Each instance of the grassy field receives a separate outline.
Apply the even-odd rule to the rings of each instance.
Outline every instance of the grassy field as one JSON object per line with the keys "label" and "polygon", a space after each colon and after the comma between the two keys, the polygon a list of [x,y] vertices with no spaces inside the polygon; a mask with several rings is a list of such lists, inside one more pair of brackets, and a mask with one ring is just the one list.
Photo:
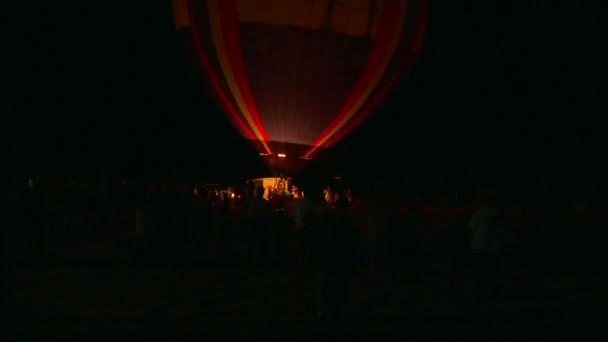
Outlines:
{"label": "grassy field", "polygon": [[[315,321],[314,288],[312,277],[300,279],[291,271],[262,271],[244,267],[223,267],[216,263],[187,258],[187,262],[170,263],[160,260],[134,263],[127,249],[98,254],[103,248],[85,248],[81,246],[52,260],[20,261],[12,279],[16,316],[14,327],[20,340],[68,341],[73,340],[128,340],[144,338],[150,341],[188,340],[192,337],[261,337],[279,340],[296,338],[306,340],[333,336],[332,333],[360,338],[399,335],[423,340],[470,336],[527,336],[534,340],[557,337],[561,340],[594,340],[594,336],[607,336],[599,323],[600,312],[607,307],[605,291],[608,286],[608,279],[603,272],[555,272],[547,268],[540,275],[542,286],[532,297],[510,292],[498,305],[495,313],[479,316],[472,311],[468,281],[466,277],[452,296],[443,296],[441,290],[441,274],[431,265],[426,267],[420,282],[382,280],[373,286],[363,271],[356,275],[348,288],[342,290],[346,299],[343,319],[331,325]],[[525,276],[520,276],[520,282],[525,283]],[[75,251],[81,249],[80,257]]]}

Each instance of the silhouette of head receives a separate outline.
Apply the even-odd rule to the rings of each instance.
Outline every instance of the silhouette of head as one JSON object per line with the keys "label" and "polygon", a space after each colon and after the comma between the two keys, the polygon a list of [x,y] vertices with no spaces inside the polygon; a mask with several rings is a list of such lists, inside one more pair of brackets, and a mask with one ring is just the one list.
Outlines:
{"label": "silhouette of head", "polygon": [[263,198],[265,191],[264,187],[262,186],[261,186],[256,189],[256,194],[258,198]]}
{"label": "silhouette of head", "polygon": [[301,184],[293,184],[291,189],[294,196],[298,196],[301,197],[303,192],[303,189]]}

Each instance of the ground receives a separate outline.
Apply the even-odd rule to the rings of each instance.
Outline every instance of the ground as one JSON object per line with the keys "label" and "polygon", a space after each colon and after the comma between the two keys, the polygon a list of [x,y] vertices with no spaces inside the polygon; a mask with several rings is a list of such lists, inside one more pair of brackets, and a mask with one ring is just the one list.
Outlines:
{"label": "ground", "polygon": [[[351,288],[345,289],[347,302],[343,319],[333,324],[316,321],[314,306],[314,290],[311,278],[300,279],[289,269],[281,271],[252,269],[238,264],[220,264],[219,260],[186,257],[184,261],[170,263],[160,258],[139,263],[134,260],[127,244],[111,249],[91,242],[87,245],[73,246],[44,259],[19,257],[12,281],[15,303],[15,329],[19,340],[69,341],[92,340],[125,340],[140,339],[164,341],[185,340],[196,337],[261,337],[282,340],[300,339],[305,340],[344,335],[364,339],[399,335],[419,340],[477,336],[494,339],[500,336],[508,340],[525,336],[535,340],[599,340],[600,336],[608,337],[608,332],[600,330],[599,313],[608,306],[604,292],[608,285],[608,278],[603,272],[585,272],[576,269],[555,271],[549,258],[539,275],[543,288],[531,296],[512,291],[499,304],[494,314],[477,315],[472,309],[466,278],[454,296],[442,296],[440,287],[441,276],[437,268],[431,264],[426,267],[419,285],[405,279],[388,281],[383,277],[373,286],[363,272],[355,276]],[[526,277],[519,275],[521,285],[517,288],[525,288]]]}

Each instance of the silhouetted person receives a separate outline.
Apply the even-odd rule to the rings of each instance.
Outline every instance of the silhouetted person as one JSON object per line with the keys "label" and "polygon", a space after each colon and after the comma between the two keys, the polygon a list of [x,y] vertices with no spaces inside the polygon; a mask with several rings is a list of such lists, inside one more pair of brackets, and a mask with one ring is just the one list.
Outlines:
{"label": "silhouetted person", "polygon": [[0,205],[5,210],[1,219],[2,225],[0,232],[0,250],[1,282],[0,295],[2,308],[9,315],[5,317],[12,317],[14,307],[14,278],[16,269],[16,255],[18,251],[20,232],[27,229],[31,229],[30,225],[36,223],[32,218],[35,203],[33,194],[25,194],[18,188],[16,184],[6,182],[1,190],[0,197]]}
{"label": "silhouetted person", "polygon": [[272,214],[272,208],[268,200],[264,199],[265,188],[259,186],[256,191],[256,197],[251,200],[248,206],[247,211],[248,227],[250,239],[250,246],[251,250],[250,255],[251,260],[254,264],[258,264],[260,262],[263,239],[265,232],[268,228],[269,220]]}
{"label": "silhouetted person", "polygon": [[296,259],[299,276],[303,277],[306,269],[307,261],[309,257],[310,249],[310,239],[312,231],[312,227],[315,217],[315,205],[313,193],[311,193],[308,197],[305,192],[306,187],[300,186],[298,189],[298,197],[294,202],[292,206],[291,215],[294,221],[294,235],[296,254]]}
{"label": "silhouetted person", "polygon": [[234,220],[230,208],[230,202],[228,198],[224,197],[221,201],[221,204],[219,214],[220,223],[219,226],[220,248],[220,253],[225,261],[232,261],[231,256],[230,249],[228,248],[232,247],[233,227]]}
{"label": "silhouetted person", "polygon": [[64,246],[72,242],[75,237],[74,224],[75,219],[78,213],[78,203],[77,192],[74,184],[70,184],[67,188],[64,196],[65,200],[64,208],[65,207],[64,213],[61,242]]}
{"label": "silhouetted person", "polygon": [[183,227],[182,223],[183,217],[182,204],[176,187],[164,185],[159,196],[160,205],[159,222],[159,242],[162,249],[163,257],[163,261],[170,261],[176,263],[181,255],[181,236],[183,232]]}
{"label": "silhouetted person", "polygon": [[135,202],[134,214],[135,218],[135,255],[137,259],[142,258],[145,247],[145,221],[146,211],[144,199],[145,201],[144,195],[138,193]]}
{"label": "silhouetted person", "polygon": [[289,219],[285,209],[283,201],[279,201],[273,215],[271,227],[272,227],[268,240],[269,244],[269,255],[274,266],[282,269],[286,266],[287,252],[288,229],[289,225]]}
{"label": "silhouetted person", "polygon": [[390,271],[390,266],[388,236],[390,230],[391,218],[391,203],[387,200],[387,196],[382,186],[378,184],[374,189],[371,198],[367,201],[365,210],[366,218],[366,225],[365,230],[366,234],[367,256],[367,260],[369,268],[370,281],[375,284],[378,279],[378,273],[384,271]]}
{"label": "silhouetted person", "polygon": [[468,253],[467,243],[469,238],[466,228],[466,224],[461,224],[453,214],[448,220],[446,227],[444,227],[440,238],[440,254],[442,258],[443,273],[442,286],[444,295],[449,296],[455,294],[455,290],[461,285],[462,280],[462,276],[464,272]]}
{"label": "silhouetted person", "polygon": [[490,305],[494,304],[499,294],[501,284],[499,279],[503,258],[504,238],[507,228],[507,218],[504,212],[501,199],[496,192],[493,192],[482,195],[479,208],[473,215],[470,221],[469,226],[472,235],[471,240],[471,249],[473,254],[475,282],[474,285],[474,304],[477,309],[485,309]]}
{"label": "silhouetted person", "polygon": [[333,319],[336,311],[336,271],[338,264],[336,248],[337,238],[337,232],[335,218],[329,203],[327,201],[324,193],[322,198],[318,198],[315,208],[316,215],[311,240],[311,258],[312,264],[315,270],[315,296],[319,319]]}
{"label": "silhouetted person", "polygon": [[398,228],[394,238],[394,246],[397,250],[396,255],[395,279],[399,282],[406,279],[417,281],[420,269],[420,232],[422,228],[422,219],[415,196],[408,196],[397,208],[398,215],[396,219]]}
{"label": "silhouetted person", "polygon": [[335,300],[335,315],[339,317],[344,313],[344,307],[350,292],[352,280],[356,270],[360,265],[361,260],[359,231],[352,222],[350,215],[350,201],[345,197],[341,197],[336,201],[332,215],[331,222],[335,231],[333,236],[334,240],[331,247],[336,256],[333,256],[335,263],[333,271],[335,275],[335,292],[334,296]]}
{"label": "silhouetted person", "polygon": [[252,200],[255,197],[256,189],[254,182],[250,180],[247,180],[246,185],[245,200],[248,201]]}
{"label": "silhouetted person", "polygon": [[324,200],[326,201],[330,208],[334,206],[335,202],[340,198],[339,194],[335,191],[333,187],[329,186],[324,190]]}
{"label": "silhouetted person", "polygon": [[206,248],[210,247],[209,245],[209,241],[211,234],[211,229],[213,212],[212,205],[208,197],[208,193],[199,189],[195,193],[193,200],[193,219],[191,229],[195,250],[199,253],[206,252]]}

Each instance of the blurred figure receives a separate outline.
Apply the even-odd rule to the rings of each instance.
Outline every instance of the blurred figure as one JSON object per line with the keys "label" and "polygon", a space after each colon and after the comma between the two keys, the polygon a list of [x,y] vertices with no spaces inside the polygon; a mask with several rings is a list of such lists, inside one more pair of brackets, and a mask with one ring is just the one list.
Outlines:
{"label": "blurred figure", "polygon": [[73,241],[76,235],[74,227],[74,221],[78,214],[78,195],[75,181],[71,181],[73,182],[69,182],[65,192],[64,199],[65,197],[64,208],[65,206],[63,221],[62,234],[61,241],[63,246],[68,245]]}
{"label": "blurred figure", "polygon": [[474,286],[474,305],[476,309],[485,310],[497,300],[500,293],[501,286],[499,276],[500,276],[503,256],[504,241],[504,237],[507,231],[508,221],[500,195],[495,191],[489,191],[480,194],[478,209],[474,213],[470,221],[469,226],[472,235],[471,242],[471,248],[473,255],[475,281]]}
{"label": "blurred figure", "polygon": [[349,201],[338,199],[330,206],[325,197],[326,193],[322,193],[318,198],[314,206],[315,218],[312,228],[311,249],[311,259],[315,272],[315,293],[318,318],[322,320],[333,320],[340,317],[344,312],[344,305],[348,297],[351,281],[360,259],[358,251],[358,234],[349,216]]}
{"label": "blurred figure", "polygon": [[273,266],[282,270],[286,268],[288,231],[289,222],[289,218],[286,212],[283,201],[279,201],[275,210],[274,210],[271,227],[271,233],[268,239],[269,244],[269,253]]}
{"label": "blurred figure", "polygon": [[293,198],[296,199],[302,198],[301,197],[300,189],[297,186],[293,185],[292,184],[291,193]]}
{"label": "blurred figure", "polygon": [[332,249],[335,254],[335,267],[333,271],[335,275],[335,315],[340,316],[344,314],[345,306],[352,289],[351,285],[356,271],[361,265],[361,259],[360,246],[361,240],[358,230],[350,216],[350,209],[351,203],[346,197],[342,197],[336,202],[332,215],[333,228],[335,231]]}
{"label": "blurred figure", "polygon": [[145,225],[145,209],[144,196],[138,192],[135,202],[135,208],[134,212],[135,216],[135,258],[141,258],[145,247],[144,239]]}
{"label": "blurred figure", "polygon": [[272,208],[269,201],[264,198],[265,192],[265,188],[260,186],[256,190],[256,197],[251,200],[248,206],[247,211],[248,226],[250,241],[250,255],[251,261],[255,264],[259,264],[261,256],[261,252],[264,234],[268,228],[269,220],[272,215]]}
{"label": "blurred figure", "polygon": [[352,203],[354,199],[353,193],[351,188],[349,187],[347,187],[344,191],[344,195],[341,197],[350,203]]}
{"label": "blurred figure", "polygon": [[301,185],[297,190],[297,198],[292,205],[291,216],[294,221],[294,235],[296,254],[297,269],[300,277],[303,277],[306,270],[306,266],[310,251],[310,237],[313,223],[315,216],[315,204],[311,197],[305,196],[304,189],[308,189]]}
{"label": "blurred figure", "polygon": [[338,200],[340,196],[339,196],[338,192],[335,191],[333,187],[329,186],[328,185],[324,191],[324,200],[326,201],[330,208],[334,206],[334,205]]}
{"label": "blurred figure", "polygon": [[387,237],[390,227],[392,215],[391,208],[391,204],[381,184],[376,184],[370,199],[366,202],[365,212],[366,218],[365,237],[370,280],[374,286],[378,279],[379,272],[386,271],[390,273],[390,248]]}
{"label": "blurred figure", "polygon": [[208,192],[200,189],[195,189],[193,201],[193,213],[192,228],[193,242],[196,252],[203,254],[207,252],[207,249],[211,247],[209,243],[211,237],[213,210],[211,203],[208,196]]}
{"label": "blurred figure", "polygon": [[415,195],[410,195],[401,199],[398,206],[397,211],[398,216],[397,221],[398,230],[394,238],[394,244],[397,250],[396,255],[395,280],[399,283],[405,280],[417,282],[419,278],[420,267],[419,263],[420,259],[420,253],[419,249],[421,239],[422,219]]}
{"label": "blurred figure", "polygon": [[218,215],[219,222],[218,226],[219,232],[219,247],[220,255],[224,261],[235,261],[232,259],[235,255],[232,250],[235,232],[234,225],[234,218],[231,211],[231,206],[229,198],[227,196],[223,196],[221,200]]}
{"label": "blurred figure", "polygon": [[440,239],[440,251],[442,259],[442,264],[443,272],[442,283],[443,295],[449,297],[455,295],[457,290],[461,287],[468,254],[467,244],[469,237],[466,228],[466,222],[462,223],[453,212],[448,220],[447,225],[442,231]]}
{"label": "blurred figure", "polygon": [[256,188],[254,182],[251,180],[247,180],[246,183],[245,200],[248,201],[252,200],[255,196]]}
{"label": "blurred figure", "polygon": [[323,193],[321,197],[316,199],[315,208],[315,220],[312,227],[311,242],[311,259],[315,272],[315,293],[316,305],[318,313],[318,319],[333,319],[336,312],[336,301],[337,283],[336,270],[338,265],[337,258],[336,245],[338,241],[335,217],[331,207],[326,198],[326,193]]}

